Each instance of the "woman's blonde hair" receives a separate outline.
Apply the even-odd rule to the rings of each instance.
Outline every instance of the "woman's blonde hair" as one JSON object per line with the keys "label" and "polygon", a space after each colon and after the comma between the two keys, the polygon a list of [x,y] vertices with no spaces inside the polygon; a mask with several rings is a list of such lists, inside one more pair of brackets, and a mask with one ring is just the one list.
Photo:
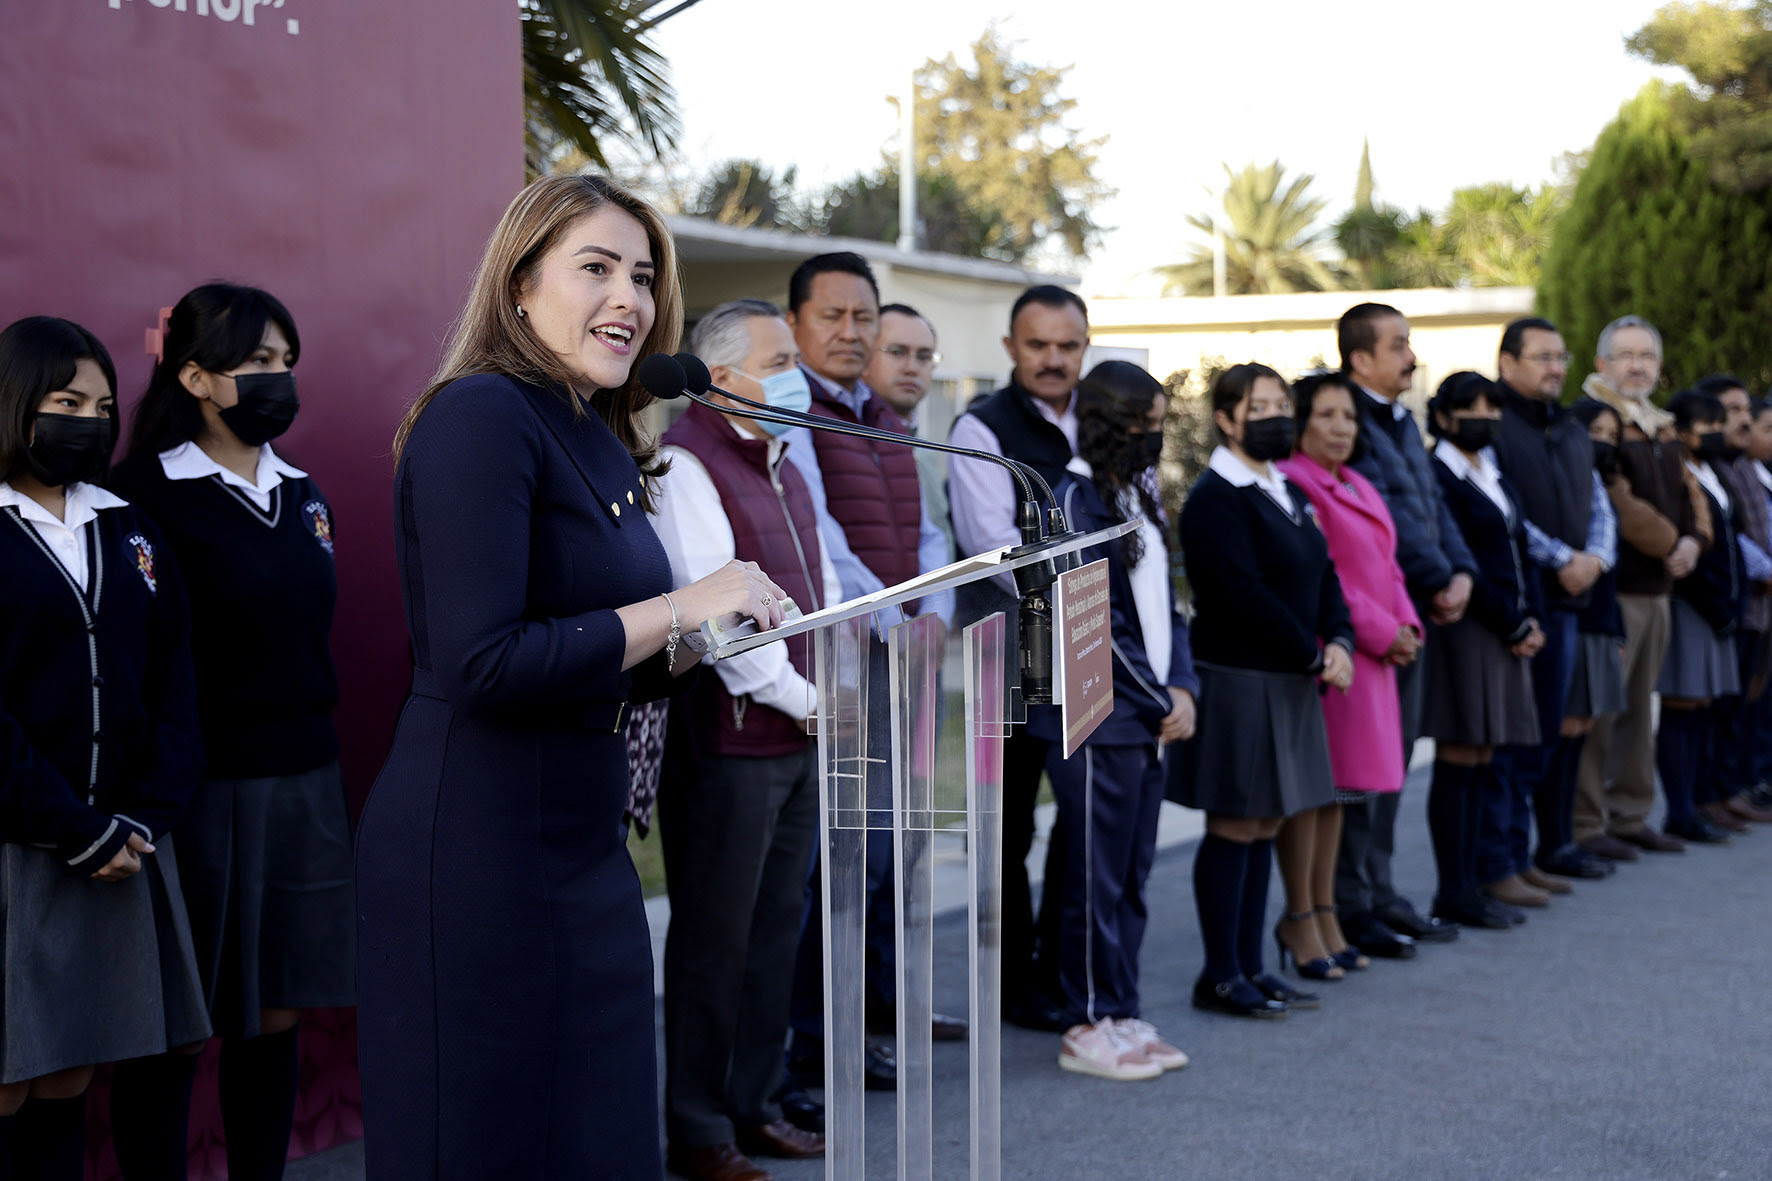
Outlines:
{"label": "woman's blonde hair", "polygon": [[498,373],[536,385],[558,389],[578,413],[582,411],[579,400],[567,393],[577,379],[516,313],[516,305],[533,280],[540,261],[570,224],[607,206],[619,207],[640,222],[648,235],[654,266],[655,322],[634,357],[628,381],[620,387],[596,392],[590,399],[595,410],[626,447],[645,476],[663,475],[655,440],[643,432],[638,414],[652,400],[634,376],[647,356],[677,351],[682,329],[682,289],[673,240],[661,215],[650,205],[598,175],[546,177],[527,186],[511,202],[488,241],[463,310],[452,327],[441,364],[425,390],[410,406],[393,440],[396,462],[422,413],[441,388],[464,376]]}

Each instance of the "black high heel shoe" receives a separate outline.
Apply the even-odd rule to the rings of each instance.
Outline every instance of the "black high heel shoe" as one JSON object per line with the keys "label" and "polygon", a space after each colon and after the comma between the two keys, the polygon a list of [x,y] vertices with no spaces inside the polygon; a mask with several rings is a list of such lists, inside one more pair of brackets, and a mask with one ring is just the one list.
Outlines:
{"label": "black high heel shoe", "polygon": [[1282,932],[1285,921],[1302,922],[1314,921],[1310,911],[1300,914],[1285,913],[1273,931],[1281,971],[1285,970],[1288,957],[1292,959],[1295,971],[1302,978],[1326,981],[1342,980],[1346,969],[1327,956],[1315,958],[1305,962],[1283,941]]}
{"label": "black high heel shoe", "polygon": [[[1356,947],[1349,944],[1338,951],[1330,953],[1330,957],[1335,963],[1346,971],[1365,970],[1370,967],[1371,960]],[[1331,904],[1313,907],[1313,913],[1327,913],[1338,916],[1340,906]]]}

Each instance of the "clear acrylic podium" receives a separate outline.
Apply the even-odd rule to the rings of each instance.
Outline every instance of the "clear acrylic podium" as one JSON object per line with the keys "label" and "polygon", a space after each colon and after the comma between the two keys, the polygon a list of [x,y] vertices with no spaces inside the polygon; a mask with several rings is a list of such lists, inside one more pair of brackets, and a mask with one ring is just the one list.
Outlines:
{"label": "clear acrylic podium", "polygon": [[[1000,1179],[1001,787],[1003,738],[1026,715],[1006,675],[1014,624],[1000,612],[966,628],[962,635],[964,812],[940,809],[936,794],[944,631],[935,615],[921,615],[885,629],[884,682],[871,623],[878,612],[901,618],[904,603],[1116,539],[1137,526],[1135,522],[1066,538],[1039,552],[1013,559],[1005,551],[968,559],[895,587],[794,620],[774,631],[724,640],[709,647],[715,660],[803,634],[812,638],[821,796],[825,1014],[826,1176],[848,1180],[867,1176],[864,1096],[866,853],[868,840],[891,840],[894,858],[897,1024],[897,1174],[905,1180],[933,1178],[933,1011],[934,833],[962,821],[967,849],[970,1053],[970,1177],[990,1181]],[[874,723],[890,726],[890,794],[885,792],[880,735],[870,733],[870,692],[889,694],[889,711],[872,701]]]}

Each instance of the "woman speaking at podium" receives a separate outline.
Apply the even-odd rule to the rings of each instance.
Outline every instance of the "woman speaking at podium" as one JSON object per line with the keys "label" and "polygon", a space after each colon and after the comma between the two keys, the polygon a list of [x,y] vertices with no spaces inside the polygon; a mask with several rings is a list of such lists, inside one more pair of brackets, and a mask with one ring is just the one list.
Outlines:
{"label": "woman speaking at podium", "polygon": [[768,628],[781,622],[780,589],[754,566],[735,563],[675,592],[667,557],[646,518],[660,462],[638,416],[649,399],[631,378],[637,361],[676,348],[683,316],[674,244],[652,207],[594,176],[538,180],[516,196],[491,236],[437,376],[410,409],[396,436],[396,550],[416,670],[391,751],[363,813],[357,851],[361,1054],[368,1178],[657,1178],[660,1173],[651,951],[639,883],[625,849],[621,815],[627,789],[623,727],[629,703],[656,698],[697,661],[682,640],[708,618],[738,611]]}

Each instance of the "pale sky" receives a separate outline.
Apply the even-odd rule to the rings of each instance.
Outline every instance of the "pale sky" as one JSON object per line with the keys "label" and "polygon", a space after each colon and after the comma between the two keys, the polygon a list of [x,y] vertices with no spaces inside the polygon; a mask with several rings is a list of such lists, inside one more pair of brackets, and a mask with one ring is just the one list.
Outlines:
{"label": "pale sky", "polygon": [[1222,186],[1222,165],[1279,159],[1290,173],[1313,172],[1332,221],[1350,202],[1362,137],[1369,137],[1379,198],[1400,207],[1441,206],[1455,187],[1491,181],[1531,184],[1549,180],[1560,153],[1587,148],[1621,103],[1657,72],[1625,52],[1622,41],[1660,6],[1657,0],[1350,0],[1341,4],[1288,0],[1242,5],[1026,1],[1014,9],[986,0],[910,0],[867,7],[848,0],[703,0],[659,27],[655,42],[670,61],[680,102],[685,164],[697,173],[728,157],[755,157],[778,169],[796,164],[803,187],[821,185],[873,167],[897,132],[897,115],[885,96],[905,90],[910,72],[928,58],[969,58],[967,47],[994,18],[1026,62],[1073,66],[1063,92],[1078,101],[1073,125],[1085,137],[1108,135],[1098,173],[1119,195],[1096,211],[1099,223],[1115,227],[1082,272],[1085,294],[1156,294],[1148,268],[1182,258],[1193,239],[1183,217],[1211,203],[1202,186]]}

